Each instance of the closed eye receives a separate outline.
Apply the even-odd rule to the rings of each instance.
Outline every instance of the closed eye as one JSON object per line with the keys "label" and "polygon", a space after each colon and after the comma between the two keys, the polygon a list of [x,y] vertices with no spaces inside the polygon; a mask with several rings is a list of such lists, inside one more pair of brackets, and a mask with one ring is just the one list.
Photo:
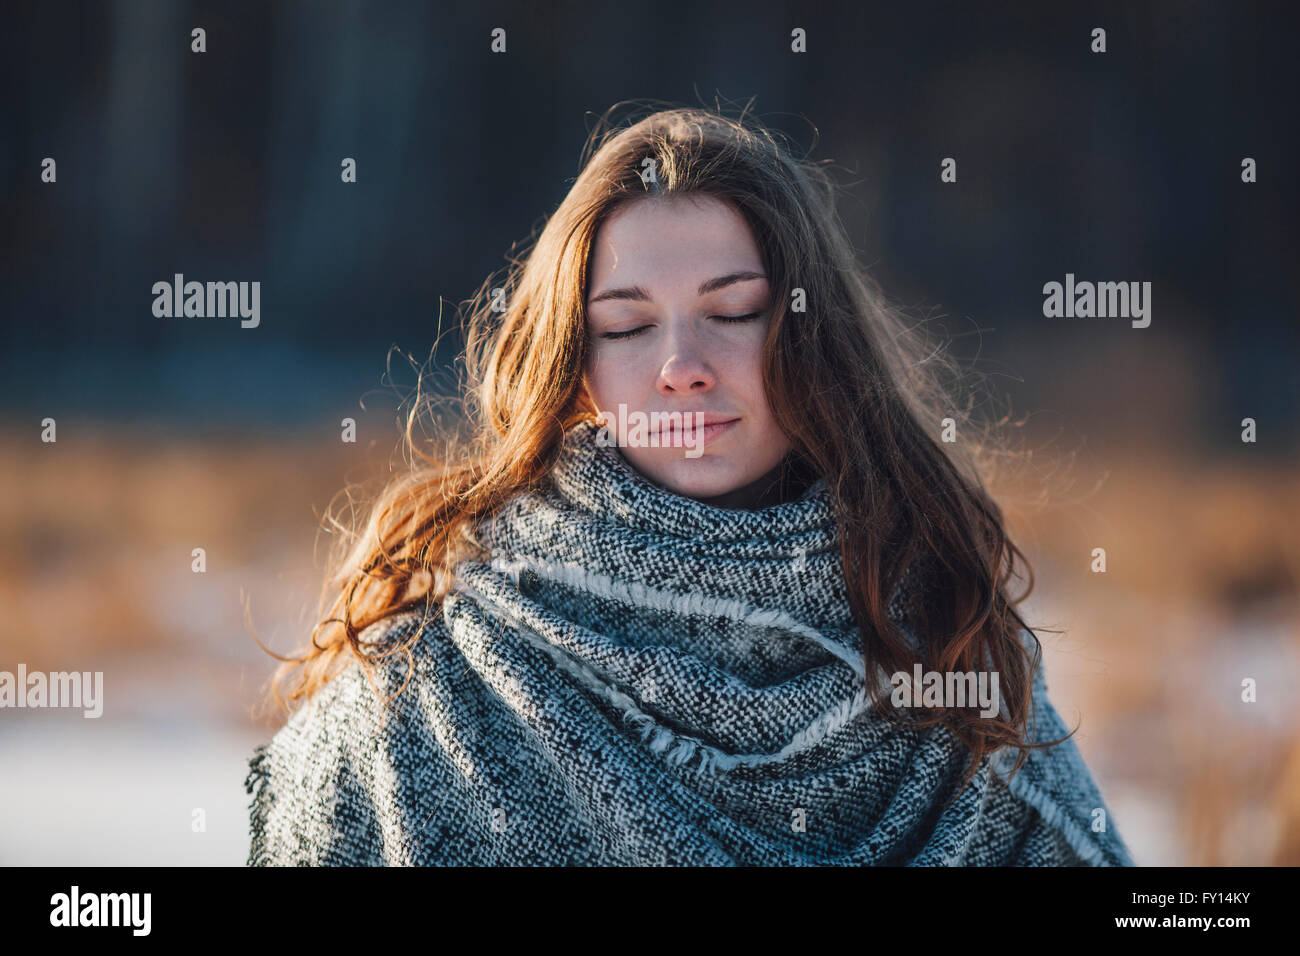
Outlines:
{"label": "closed eye", "polygon": [[[737,323],[750,321],[762,316],[763,312],[752,312],[747,314],[732,316],[714,315],[709,317],[725,323]],[[602,334],[599,338],[611,340],[618,340],[630,338],[639,334],[650,326],[644,326],[621,332],[611,332]]]}

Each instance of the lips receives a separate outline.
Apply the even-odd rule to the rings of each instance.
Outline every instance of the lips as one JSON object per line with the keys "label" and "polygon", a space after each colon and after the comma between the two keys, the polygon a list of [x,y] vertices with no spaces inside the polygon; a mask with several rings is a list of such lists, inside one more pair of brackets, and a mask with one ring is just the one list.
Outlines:
{"label": "lips", "polygon": [[686,442],[709,441],[729,430],[739,421],[739,417],[713,413],[702,413],[698,416],[693,413],[682,413],[683,425],[681,429],[677,429],[670,423],[660,430],[661,441],[670,441],[676,438]]}
{"label": "lips", "polygon": [[[688,432],[694,429],[697,425],[708,426],[726,423],[738,420],[738,416],[713,413],[703,413],[681,412],[680,416],[683,430]],[[676,431],[675,422],[666,420],[660,434],[670,434]],[[665,417],[670,413],[657,413]],[[671,413],[675,415],[680,413]]]}

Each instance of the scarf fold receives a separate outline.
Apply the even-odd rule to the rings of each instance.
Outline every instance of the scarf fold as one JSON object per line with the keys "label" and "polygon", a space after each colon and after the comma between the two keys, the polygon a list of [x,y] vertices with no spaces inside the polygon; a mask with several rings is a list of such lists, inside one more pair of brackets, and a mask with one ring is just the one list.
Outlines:
{"label": "scarf fold", "polygon": [[[419,631],[412,674],[400,654],[377,667],[377,688],[385,698],[409,682],[389,713],[355,664],[325,685],[251,761],[246,787],[252,797],[250,864],[475,865],[1133,865],[1073,740],[1032,754],[1007,788],[992,778],[994,760],[1009,766],[1013,751],[986,758],[972,782],[959,787],[970,753],[944,726],[914,730],[872,713],[860,637],[849,610],[829,492],[819,480],[798,499],[756,511],[716,508],[655,486],[583,422],[570,431],[547,484],[515,497],[472,533],[492,557],[460,562],[440,614],[406,613],[375,624],[361,636],[371,648],[394,646]],[[1057,739],[1067,732],[1048,700],[1041,666],[1035,680],[1034,739]],[[925,597],[923,583],[910,572],[892,597],[888,613],[907,633],[908,608]]]}

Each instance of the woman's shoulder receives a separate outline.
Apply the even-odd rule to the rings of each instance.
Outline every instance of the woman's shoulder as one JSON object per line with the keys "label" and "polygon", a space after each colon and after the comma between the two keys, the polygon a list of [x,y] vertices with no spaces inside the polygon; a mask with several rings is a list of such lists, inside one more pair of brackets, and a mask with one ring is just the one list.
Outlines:
{"label": "woman's shoulder", "polygon": [[432,632],[440,618],[438,607],[427,609],[409,609],[389,615],[375,622],[358,632],[358,641],[363,647],[373,651],[397,646],[419,632],[417,643],[422,643]]}
{"label": "woman's shoulder", "polygon": [[416,716],[420,674],[441,623],[423,612],[407,612],[373,623],[357,636],[372,665],[366,669],[352,654],[346,664],[294,713],[269,742],[257,748],[248,763],[245,791],[251,796],[250,817],[252,838],[249,859],[251,865],[383,864],[383,805],[376,755],[391,750]]}
{"label": "woman's shoulder", "polygon": [[289,721],[301,723],[320,718],[326,710],[353,712],[343,716],[355,717],[358,709],[370,710],[411,680],[415,679],[429,657],[432,645],[440,639],[442,622],[435,614],[418,610],[401,612],[376,621],[357,633],[358,645],[368,661],[365,665],[351,652],[346,653],[346,659],[334,676],[322,685],[306,704],[297,711]]}
{"label": "woman's shoulder", "polygon": [[[992,833],[1010,829],[1019,834],[1016,840],[1002,847],[1013,855],[997,865],[1053,865],[1134,866],[1131,853],[1118,829],[1099,782],[1084,759],[1077,742],[1049,697],[1046,662],[1040,657],[1040,643],[1032,632],[1021,628],[1018,636],[1028,655],[1040,658],[1034,670],[1029,736],[1032,743],[1052,745],[1029,751],[1023,766],[1003,786],[997,785],[984,811],[984,829]],[[1000,777],[1009,773],[1015,756],[1013,748],[1000,750],[996,762]]]}

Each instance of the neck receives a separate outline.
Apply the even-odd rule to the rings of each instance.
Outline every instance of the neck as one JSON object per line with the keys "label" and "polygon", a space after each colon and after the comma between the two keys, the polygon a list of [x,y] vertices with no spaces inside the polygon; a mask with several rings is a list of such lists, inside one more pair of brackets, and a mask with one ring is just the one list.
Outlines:
{"label": "neck", "polygon": [[721,495],[694,499],[717,508],[757,510],[787,502],[798,497],[811,483],[806,477],[795,474],[784,461],[754,481]]}

